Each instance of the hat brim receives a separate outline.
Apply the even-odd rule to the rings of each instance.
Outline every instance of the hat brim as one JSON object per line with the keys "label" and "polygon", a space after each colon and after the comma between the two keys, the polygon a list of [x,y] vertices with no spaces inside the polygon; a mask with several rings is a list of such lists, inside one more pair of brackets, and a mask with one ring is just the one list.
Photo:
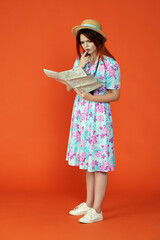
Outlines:
{"label": "hat brim", "polygon": [[93,28],[95,27],[85,26],[76,26],[72,28],[72,32],[75,37],[77,36],[77,32],[82,29],[90,29],[97,32],[104,37],[105,41],[107,41],[107,38],[105,34],[100,30]]}

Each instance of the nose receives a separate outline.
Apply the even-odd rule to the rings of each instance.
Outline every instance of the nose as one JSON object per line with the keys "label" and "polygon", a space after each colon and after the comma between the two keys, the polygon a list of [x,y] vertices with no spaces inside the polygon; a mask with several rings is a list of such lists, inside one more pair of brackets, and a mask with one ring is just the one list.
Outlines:
{"label": "nose", "polygon": [[85,41],[84,46],[87,47],[88,45],[87,41],[86,43]]}

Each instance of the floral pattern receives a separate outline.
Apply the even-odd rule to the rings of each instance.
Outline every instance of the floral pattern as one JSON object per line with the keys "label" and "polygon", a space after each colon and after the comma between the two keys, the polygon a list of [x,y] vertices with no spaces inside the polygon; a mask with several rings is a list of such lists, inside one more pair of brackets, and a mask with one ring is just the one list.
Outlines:
{"label": "floral pattern", "polygon": [[[115,156],[114,145],[113,128],[111,107],[109,102],[98,102],[90,101],[83,99],[80,95],[76,94],[73,106],[70,128],[66,159],[69,165],[74,166],[79,166],[80,169],[86,169],[90,172],[100,171],[103,172],[113,171],[115,166]],[[107,69],[105,72],[105,67],[103,62],[100,58],[99,66],[97,70],[96,76],[100,78],[105,84],[104,86],[97,89],[93,91],[93,95],[102,95],[107,94],[109,89],[120,89],[120,68],[118,64],[114,59],[104,55],[104,61]],[[87,63],[84,69],[93,76],[96,68],[97,60],[91,67],[89,62]],[[79,59],[77,58],[74,64],[73,68],[77,67],[79,63]]]}

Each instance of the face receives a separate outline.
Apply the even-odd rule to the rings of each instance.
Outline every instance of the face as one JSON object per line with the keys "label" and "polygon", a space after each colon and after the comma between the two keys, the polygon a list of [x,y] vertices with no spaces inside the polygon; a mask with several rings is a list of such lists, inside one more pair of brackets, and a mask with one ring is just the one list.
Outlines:
{"label": "face", "polygon": [[80,35],[80,42],[83,49],[88,51],[88,55],[89,53],[90,55],[96,52],[96,47],[94,43],[88,39],[85,35],[81,34]]}

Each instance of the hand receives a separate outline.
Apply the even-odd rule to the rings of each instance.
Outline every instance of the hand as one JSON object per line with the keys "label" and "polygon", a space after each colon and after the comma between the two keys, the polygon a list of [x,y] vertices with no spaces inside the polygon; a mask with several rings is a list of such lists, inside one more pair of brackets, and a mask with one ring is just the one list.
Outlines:
{"label": "hand", "polygon": [[[91,93],[87,93],[85,92],[79,88],[77,87],[77,88],[75,88],[76,93],[77,92],[77,94],[79,94],[84,99],[89,101],[92,101],[93,98],[93,95]],[[78,89],[79,90],[79,92],[78,91],[76,91],[76,89]],[[81,92],[79,93],[79,92]]]}
{"label": "hand", "polygon": [[71,88],[73,87],[67,83],[66,84],[66,88],[69,93],[71,91],[75,88]]}
{"label": "hand", "polygon": [[85,51],[83,55],[81,57],[78,67],[83,67],[81,68],[85,67],[85,66],[89,61],[89,55],[87,55],[88,51]]}

